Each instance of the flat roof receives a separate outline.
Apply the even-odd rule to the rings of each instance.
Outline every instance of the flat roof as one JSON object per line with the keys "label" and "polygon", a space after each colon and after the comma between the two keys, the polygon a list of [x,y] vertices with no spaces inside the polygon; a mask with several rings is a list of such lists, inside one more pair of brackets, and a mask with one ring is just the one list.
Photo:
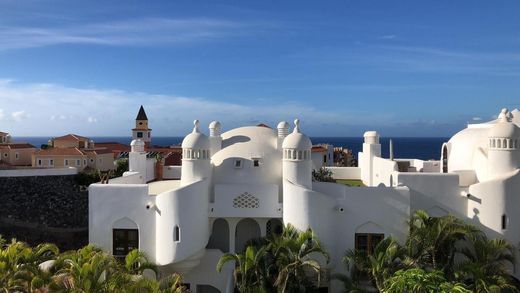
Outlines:
{"label": "flat roof", "polygon": [[149,195],[157,195],[164,192],[171,190],[176,189],[181,186],[180,185],[180,180],[165,180],[161,181],[156,181],[148,183],[149,189]]}

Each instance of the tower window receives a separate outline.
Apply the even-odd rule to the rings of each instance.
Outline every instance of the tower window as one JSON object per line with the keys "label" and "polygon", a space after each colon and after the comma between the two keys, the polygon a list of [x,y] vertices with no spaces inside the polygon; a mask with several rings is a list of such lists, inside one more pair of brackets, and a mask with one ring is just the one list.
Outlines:
{"label": "tower window", "polygon": [[258,159],[254,159],[253,162],[254,167],[259,167],[259,160]]}
{"label": "tower window", "polygon": [[506,215],[504,214],[501,219],[502,230],[506,230],[507,228],[508,220]]}
{"label": "tower window", "polygon": [[139,125],[143,125],[143,122],[139,122]]}
{"label": "tower window", "polygon": [[235,160],[235,162],[234,167],[237,168],[242,168],[242,160],[239,159]]}
{"label": "tower window", "polygon": [[137,136],[138,138],[142,138],[143,137],[143,133],[141,132],[137,132]]}
{"label": "tower window", "polygon": [[176,225],[174,228],[174,242],[180,242],[180,230],[179,226]]}

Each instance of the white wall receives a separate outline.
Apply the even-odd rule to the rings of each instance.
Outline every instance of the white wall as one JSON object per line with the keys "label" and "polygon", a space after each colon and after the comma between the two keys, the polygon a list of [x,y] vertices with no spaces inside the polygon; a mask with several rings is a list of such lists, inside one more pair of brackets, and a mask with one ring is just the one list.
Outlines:
{"label": "white wall", "polygon": [[53,176],[70,175],[74,175],[78,173],[77,168],[73,167],[66,168],[51,168],[47,169],[45,168],[37,169],[39,168],[20,169],[4,170],[0,170],[0,177],[17,177],[40,176]]}
{"label": "white wall", "polygon": [[232,262],[230,262],[224,266],[222,272],[220,273],[216,271],[216,265],[223,254],[219,249],[206,249],[205,255],[201,260],[200,264],[190,272],[183,275],[183,283],[189,283],[191,292],[196,293],[196,285],[210,285],[216,288],[222,292],[226,292],[227,282],[233,273],[234,266]]}
{"label": "white wall", "polygon": [[149,182],[155,180],[155,167],[156,159],[154,158],[148,158],[146,161],[146,182]]}
{"label": "white wall", "polygon": [[398,171],[397,162],[391,160],[378,157],[373,157],[373,161],[372,186],[377,186],[383,184],[386,186],[391,186],[395,181],[393,177],[395,177],[394,172]]}
{"label": "white wall", "polygon": [[155,261],[156,250],[155,249],[155,229],[151,228],[155,226],[155,210],[146,208],[147,205],[154,202],[154,197],[148,196],[148,186],[145,184],[92,184],[89,188],[89,242],[94,244],[109,252],[113,252],[112,232],[113,224],[117,221],[126,218],[132,221],[138,226],[139,232],[139,249],[143,251],[149,256],[151,261]]}
{"label": "white wall", "polygon": [[143,174],[136,172],[128,171],[124,173],[122,177],[112,178],[114,179],[109,179],[109,184],[140,184],[144,182],[143,178]]}
{"label": "white wall", "polygon": [[444,174],[426,173],[397,173],[397,184],[410,188],[411,198],[411,210],[413,211],[421,209],[427,211],[433,208],[440,208],[460,217],[466,217],[467,205],[467,198],[461,195],[461,190],[459,187],[459,175],[451,173]]}
{"label": "white wall", "polygon": [[182,167],[180,166],[164,166],[163,169],[163,178],[166,179],[180,179],[182,174]]}
{"label": "white wall", "polygon": [[358,167],[327,167],[326,169],[332,172],[332,177],[335,179],[343,179],[360,180],[361,178],[361,169]]}
{"label": "white wall", "polygon": [[[272,184],[218,184],[214,186],[215,195],[214,203],[210,205],[210,216],[215,218],[236,217],[252,218],[257,217],[281,218],[282,214],[282,206],[278,200],[279,186]],[[242,208],[234,207],[234,200],[246,192],[257,199],[258,199],[259,204],[258,208]]]}
{"label": "white wall", "polygon": [[[157,264],[164,265],[179,262],[191,257],[195,254],[204,249],[209,239],[210,230],[208,213],[209,195],[209,185],[208,180],[200,180],[189,185],[173,190],[158,194],[156,200],[157,207],[156,220],[157,224],[156,229],[157,237],[156,241],[157,249]],[[174,226],[180,227],[180,242],[174,242]]]}

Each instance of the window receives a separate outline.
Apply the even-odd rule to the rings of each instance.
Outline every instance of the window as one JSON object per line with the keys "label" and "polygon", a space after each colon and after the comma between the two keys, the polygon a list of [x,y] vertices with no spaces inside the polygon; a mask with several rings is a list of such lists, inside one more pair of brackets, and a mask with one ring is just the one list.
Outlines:
{"label": "window", "polygon": [[242,160],[238,159],[236,161],[235,159],[234,167],[237,168],[242,168]]}
{"label": "window", "polygon": [[138,245],[139,242],[138,231],[137,229],[113,229],[113,255],[117,258],[122,259],[131,251],[139,248]]}
{"label": "window", "polygon": [[91,157],[90,162],[93,163],[94,161],[93,157],[92,159]]}
{"label": "window", "polygon": [[19,153],[15,153],[15,159],[18,160],[19,158]]}
{"label": "window", "polygon": [[38,166],[42,166],[42,160],[40,159],[38,159]]}
{"label": "window", "polygon": [[139,122],[139,125],[143,125],[143,122]]}
{"label": "window", "polygon": [[253,166],[255,167],[259,167],[259,160],[258,159],[254,159],[253,162]]}
{"label": "window", "polygon": [[83,161],[83,165],[87,165],[87,160],[85,158]]}
{"label": "window", "polygon": [[67,166],[69,165],[68,160],[69,159],[65,159],[64,161],[64,165]]}
{"label": "window", "polygon": [[49,160],[49,165],[52,166],[54,165],[54,160],[52,159]]}
{"label": "window", "polygon": [[142,138],[143,137],[143,133],[141,132],[137,132],[137,138]]}
{"label": "window", "polygon": [[355,236],[355,249],[357,250],[366,251],[370,256],[374,251],[374,250],[378,243],[382,241],[384,238],[384,234],[361,233],[360,233],[356,233]]}
{"label": "window", "polygon": [[148,134],[148,138],[150,138],[150,132],[146,133]]}
{"label": "window", "polygon": [[507,228],[508,220],[506,215],[504,215],[506,214],[502,215],[501,222],[502,226],[502,230],[506,230]]}
{"label": "window", "polygon": [[180,242],[180,230],[179,226],[176,225],[174,228],[174,242]]}
{"label": "window", "polygon": [[76,166],[80,166],[81,164],[81,160],[76,160]]}
{"label": "window", "polygon": [[325,154],[323,157],[323,162],[326,163],[327,161],[327,157]]}
{"label": "window", "polygon": [[4,153],[4,157],[8,157],[8,153]]}

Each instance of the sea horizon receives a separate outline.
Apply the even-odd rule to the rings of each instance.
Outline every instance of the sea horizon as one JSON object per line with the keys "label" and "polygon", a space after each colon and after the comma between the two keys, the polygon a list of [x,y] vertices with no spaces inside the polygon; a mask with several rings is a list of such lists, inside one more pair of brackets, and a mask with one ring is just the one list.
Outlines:
{"label": "sea horizon", "polygon": [[[393,142],[394,152],[394,158],[432,160],[440,160],[442,144],[448,141],[450,137],[381,137],[380,141],[382,148],[382,157],[389,157],[389,144],[390,138]],[[336,147],[344,147],[352,150],[356,159],[358,152],[362,151],[363,137],[350,137],[328,136],[324,137],[312,136],[310,138],[313,144],[330,144]],[[152,145],[163,146],[177,146],[181,144],[184,137],[176,136],[154,136],[152,139]],[[132,136],[92,136],[90,137],[95,143],[111,142],[115,142],[129,145],[132,139]],[[38,148],[43,144],[47,144],[51,137],[45,136],[15,136],[12,141],[28,142]]]}

